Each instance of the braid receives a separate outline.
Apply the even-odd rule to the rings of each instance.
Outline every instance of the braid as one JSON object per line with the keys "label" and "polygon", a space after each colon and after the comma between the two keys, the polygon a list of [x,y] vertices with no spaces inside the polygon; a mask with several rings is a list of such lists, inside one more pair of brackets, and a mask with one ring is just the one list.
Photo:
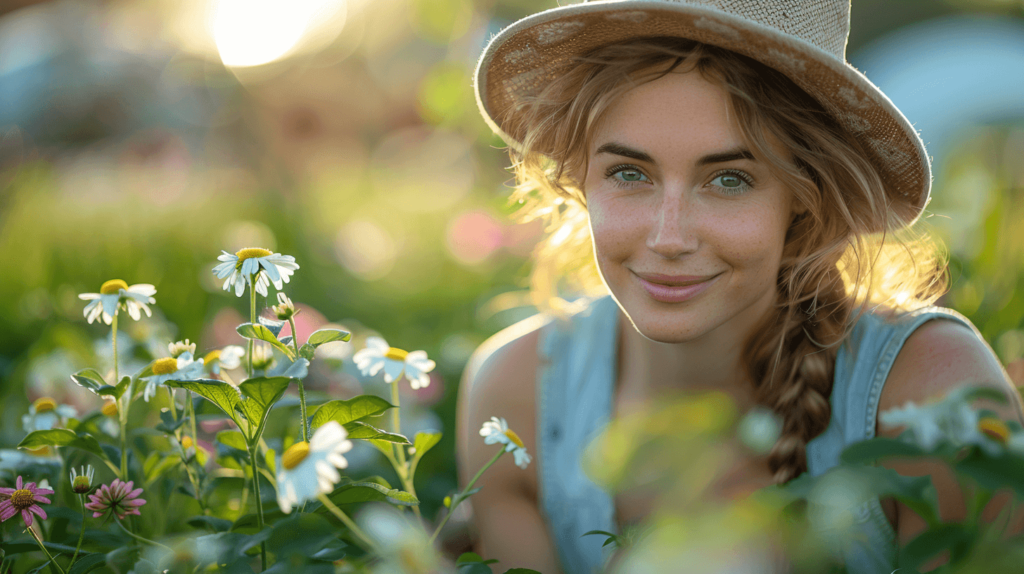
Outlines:
{"label": "braid", "polygon": [[[826,429],[831,417],[830,397],[838,342],[844,337],[851,305],[840,275],[834,264],[822,271],[822,265],[802,267],[808,272],[801,274],[795,257],[785,258],[779,276],[780,305],[746,347],[746,359],[755,383],[758,402],[774,410],[783,420],[781,434],[769,454],[768,462],[777,484],[787,482],[807,470],[806,453],[807,443]],[[843,250],[836,248],[821,258],[838,260]]]}

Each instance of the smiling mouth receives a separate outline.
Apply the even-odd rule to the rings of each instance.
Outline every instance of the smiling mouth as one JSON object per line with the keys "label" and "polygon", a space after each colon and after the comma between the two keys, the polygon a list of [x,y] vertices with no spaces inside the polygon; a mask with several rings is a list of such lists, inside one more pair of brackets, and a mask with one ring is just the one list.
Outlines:
{"label": "smiling mouth", "polygon": [[682,287],[695,285],[709,281],[722,273],[702,277],[672,276],[657,274],[640,274],[634,272],[635,275],[647,282],[668,287]]}

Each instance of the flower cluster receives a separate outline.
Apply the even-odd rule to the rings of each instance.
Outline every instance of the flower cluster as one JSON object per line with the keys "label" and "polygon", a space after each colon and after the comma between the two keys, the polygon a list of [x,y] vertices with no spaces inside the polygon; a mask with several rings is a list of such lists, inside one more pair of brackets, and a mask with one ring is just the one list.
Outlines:
{"label": "flower cluster", "polygon": [[977,445],[993,456],[1000,454],[1006,446],[1019,449],[1020,454],[1024,455],[1024,434],[1019,434],[1021,438],[1011,437],[1009,429],[1000,420],[984,416],[972,407],[968,395],[976,390],[967,386],[956,388],[939,400],[919,405],[909,402],[901,408],[891,409],[879,414],[879,421],[890,427],[904,426],[913,442],[926,451],[932,451],[945,441],[955,446]]}

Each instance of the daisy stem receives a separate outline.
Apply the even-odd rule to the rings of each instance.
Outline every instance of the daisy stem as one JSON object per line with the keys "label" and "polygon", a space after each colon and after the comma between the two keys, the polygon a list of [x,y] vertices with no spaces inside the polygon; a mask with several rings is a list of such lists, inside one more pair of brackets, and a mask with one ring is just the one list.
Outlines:
{"label": "daisy stem", "polygon": [[116,310],[112,320],[112,340],[113,356],[115,377],[114,378],[114,385],[116,385],[119,381],[118,353],[117,352],[117,336],[118,314]]}
{"label": "daisy stem", "polygon": [[[300,406],[302,425],[302,432],[303,440],[308,443],[309,439],[308,435],[307,410],[303,383],[301,379],[297,379],[299,393],[300,395]],[[296,360],[298,360],[299,352],[298,340],[295,322],[293,317],[289,317],[288,319],[292,335],[292,340],[295,351]]]}
{"label": "daisy stem", "polygon": [[79,494],[79,497],[83,514],[82,523],[79,540],[73,557],[67,569],[71,570],[76,560],[80,550],[84,536],[85,525],[86,521],[85,496],[84,494]]}
{"label": "daisy stem", "polygon": [[[250,323],[254,325],[256,324],[256,293],[254,288],[255,284],[255,274],[250,277],[249,291],[250,289]],[[248,363],[248,377],[251,378],[254,376],[253,361],[254,339],[248,339],[248,347],[247,351]],[[264,569],[265,567],[265,559],[264,561]]]}
{"label": "daisy stem", "polygon": [[56,562],[54,558],[46,548],[42,541],[36,533],[30,526],[27,529],[38,544],[46,556],[49,558],[50,564],[55,565],[62,574],[66,574],[65,570]]}
{"label": "daisy stem", "polygon": [[[262,502],[260,491],[259,478],[259,473],[257,467],[257,460],[256,456],[257,448],[255,444],[250,447],[250,459],[253,477],[254,496],[257,512],[258,530],[262,531],[264,527],[264,522]],[[267,564],[266,545],[265,541],[260,544],[261,552],[261,560],[262,570],[267,570]]]}
{"label": "daisy stem", "polygon": [[123,531],[133,538],[141,542],[142,542],[165,549],[172,552],[174,551],[171,548],[159,543],[145,538],[135,534],[125,527],[121,521],[114,514],[114,519]]}
{"label": "daisy stem", "polygon": [[[393,448],[397,452],[398,464],[396,469],[405,489],[415,497],[415,491],[412,479],[408,473],[409,469],[403,445],[393,444]],[[399,383],[401,376],[392,382],[392,402],[394,406],[392,413],[394,432],[401,434],[399,404],[400,399],[399,392]],[[413,506],[413,511],[416,515],[418,519],[422,517],[418,506]]]}
{"label": "daisy stem", "polygon": [[488,468],[490,468],[506,451],[502,447],[497,454],[484,466],[481,468],[463,490],[454,497],[451,505],[449,511],[433,533],[429,541],[432,545],[443,528],[454,512],[457,507],[468,496],[465,494],[471,490],[476,482]]}
{"label": "daisy stem", "polygon": [[345,525],[355,535],[368,545],[368,547],[379,555],[380,551],[375,542],[365,534],[351,518],[343,511],[331,502],[329,498],[321,492],[318,496],[321,503]]}
{"label": "daisy stem", "polygon": [[176,423],[179,419],[175,402],[174,392],[172,388],[164,386],[169,396],[171,412]]}

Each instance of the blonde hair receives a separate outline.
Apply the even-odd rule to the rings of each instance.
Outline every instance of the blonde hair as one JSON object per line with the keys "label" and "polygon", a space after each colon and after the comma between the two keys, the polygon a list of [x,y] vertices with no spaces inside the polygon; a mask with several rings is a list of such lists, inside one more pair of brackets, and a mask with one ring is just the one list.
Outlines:
{"label": "blonde hair", "polygon": [[[519,221],[543,220],[546,236],[536,248],[530,281],[533,303],[555,315],[563,315],[573,308],[559,293],[595,295],[607,293],[596,267],[589,230],[583,182],[592,130],[614,100],[629,89],[668,73],[696,71],[728,92],[730,109],[754,155],[765,163],[807,209],[795,218],[786,236],[777,282],[778,304],[745,344],[743,356],[759,402],[775,410],[783,418],[783,430],[768,458],[777,483],[785,483],[806,470],[806,444],[827,428],[831,415],[829,398],[838,347],[862,313],[884,306],[886,313],[897,313],[933,304],[947,289],[946,253],[940,242],[916,225],[912,230],[890,207],[883,182],[860,142],[846,131],[814,100],[781,73],[733,52],[680,38],[647,38],[602,47],[581,58],[570,71],[551,82],[538,95],[520,100],[503,121],[506,131],[524,143],[510,152],[518,183],[510,200],[520,206],[514,215]],[[793,162],[774,153],[768,139],[772,137],[793,153]]]}

